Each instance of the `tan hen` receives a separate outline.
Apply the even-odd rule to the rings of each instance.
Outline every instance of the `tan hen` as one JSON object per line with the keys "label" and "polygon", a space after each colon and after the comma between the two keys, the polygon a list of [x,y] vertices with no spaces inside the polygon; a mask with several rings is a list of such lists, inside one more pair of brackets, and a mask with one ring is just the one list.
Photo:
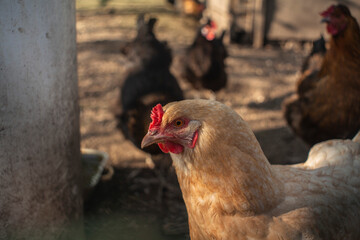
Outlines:
{"label": "tan hen", "polygon": [[163,109],[160,104],[154,108],[151,116],[153,120],[142,142],[142,147],[157,143],[164,152],[170,152],[176,171],[188,213],[191,240],[214,239],[286,239],[290,240],[303,239],[360,239],[360,137],[350,140],[331,140],[312,147],[308,160],[303,164],[283,166],[277,165],[270,165],[253,133],[246,122],[234,111],[219,102],[206,100],[185,100],[167,104]]}

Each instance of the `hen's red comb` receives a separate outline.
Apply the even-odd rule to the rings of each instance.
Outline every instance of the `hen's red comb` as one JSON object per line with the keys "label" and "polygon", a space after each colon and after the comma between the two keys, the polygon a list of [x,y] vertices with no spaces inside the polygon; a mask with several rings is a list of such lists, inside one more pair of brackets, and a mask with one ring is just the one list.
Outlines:
{"label": "hen's red comb", "polygon": [[329,8],[321,13],[320,14],[321,16],[326,17],[333,13],[335,6],[333,5],[332,4]]}
{"label": "hen's red comb", "polygon": [[151,114],[150,118],[151,116],[152,121],[149,126],[149,130],[159,128],[161,124],[162,120],[162,119],[164,112],[162,108],[161,104],[157,104],[152,110]]}

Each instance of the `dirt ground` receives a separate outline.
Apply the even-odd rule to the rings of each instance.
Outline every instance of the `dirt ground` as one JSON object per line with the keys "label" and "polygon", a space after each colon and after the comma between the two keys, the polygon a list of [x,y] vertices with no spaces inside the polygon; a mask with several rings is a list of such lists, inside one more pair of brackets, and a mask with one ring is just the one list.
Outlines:
{"label": "dirt ground", "polygon": [[[128,63],[126,57],[120,53],[121,47],[135,36],[136,17],[141,12],[146,12],[159,19],[154,29],[158,39],[167,41],[173,52],[172,72],[177,78],[187,98],[205,98],[209,95],[204,91],[195,91],[179,75],[179,64],[185,49],[192,41],[198,24],[194,19],[184,17],[176,13],[171,7],[159,3],[151,5],[138,4],[92,10],[77,11],[78,69],[82,147],[98,149],[107,152],[110,157],[110,165],[114,167],[115,173],[111,180],[100,182],[86,201],[85,208],[85,220],[88,239],[187,239],[186,212],[177,183],[176,178],[172,170],[160,173],[150,168],[145,161],[146,155],[131,144],[116,128],[116,123],[112,112]],[[285,164],[305,161],[309,148],[289,130],[282,116],[281,107],[282,100],[293,93],[295,84],[302,61],[310,49],[310,44],[302,44],[290,41],[276,45],[267,45],[262,49],[254,49],[250,47],[233,44],[227,45],[229,56],[226,63],[229,80],[227,88],[216,94],[216,99],[232,107],[249,123],[260,143],[265,154],[271,163]]]}

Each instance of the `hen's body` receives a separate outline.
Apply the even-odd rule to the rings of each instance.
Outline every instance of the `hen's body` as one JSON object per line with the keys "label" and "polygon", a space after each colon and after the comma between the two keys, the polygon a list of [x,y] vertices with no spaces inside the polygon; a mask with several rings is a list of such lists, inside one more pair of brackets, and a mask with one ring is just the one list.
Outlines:
{"label": "hen's body", "polygon": [[289,125],[294,131],[298,135],[311,145],[324,140],[335,138],[339,138],[344,139],[353,137],[360,127],[360,32],[358,23],[350,14],[349,10],[344,6],[339,4],[333,7],[333,13],[329,14],[333,18],[339,18],[346,23],[345,28],[341,28],[337,34],[331,37],[330,48],[326,53],[319,72],[312,75],[314,81],[310,81],[311,84],[299,84],[297,94],[286,100],[284,104],[285,110],[285,117]]}
{"label": "hen's body", "polygon": [[[178,178],[181,186],[189,217],[191,240],[206,239],[269,239],[297,240],[320,239],[327,240],[350,239],[355,240],[360,238],[360,233],[358,229],[360,222],[359,212],[360,208],[359,193],[360,182],[359,177],[359,169],[354,169],[350,166],[345,169],[330,167],[310,171],[287,166],[272,166],[271,171],[272,177],[270,181],[267,177],[259,176],[263,172],[257,172],[241,177],[233,177],[240,173],[234,165],[234,171],[226,172],[227,177],[216,177],[217,179],[203,181],[204,177],[199,174],[194,174],[190,179],[200,179],[194,182],[183,176]],[[259,181],[251,190],[246,187],[252,181]],[[239,187],[228,185],[231,181],[238,183]],[[261,187],[256,185],[264,181],[269,182]]]}
{"label": "hen's body", "polygon": [[[118,126],[122,131],[127,139],[131,140],[136,146],[140,148],[141,139],[146,132],[150,121],[149,117],[152,107],[158,103],[166,104],[166,103],[183,99],[183,95],[175,77],[171,74],[169,69],[172,59],[171,51],[166,44],[157,40],[153,32],[153,27],[157,19],[150,18],[146,23],[143,15],[140,15],[137,22],[138,34],[132,43],[129,44],[127,51],[127,56],[134,66],[129,70],[121,89],[121,96],[118,103],[121,108],[121,112],[117,116],[118,122]],[[158,148],[154,147],[143,149],[147,152],[153,154],[161,153]]]}
{"label": "hen's body", "polygon": [[[285,240],[316,239],[360,239],[360,214],[360,140],[333,140],[316,145],[311,151],[307,162],[303,164],[283,166],[270,165],[263,153],[259,144],[246,122],[235,112],[223,104],[214,101],[198,100],[187,100],[166,105],[160,126],[153,131],[150,127],[148,135],[143,139],[143,145],[160,141],[170,149],[171,154],[187,209],[189,219],[190,235],[192,240],[219,239],[281,239]],[[184,119],[183,127],[175,127],[179,119]],[[182,143],[183,151],[173,146]],[[188,141],[195,142],[194,147],[185,144]],[[191,140],[184,140],[184,136],[194,136]]]}
{"label": "hen's body", "polygon": [[210,25],[210,22],[200,28],[196,36],[192,45],[187,50],[182,71],[183,71],[182,75],[190,82],[195,89],[203,89],[201,88],[209,89],[213,91],[217,91],[225,87],[227,83],[227,75],[225,71],[225,59],[227,56],[227,52],[223,42],[224,33],[218,38],[215,37],[209,40],[207,37],[202,34],[202,30]]}

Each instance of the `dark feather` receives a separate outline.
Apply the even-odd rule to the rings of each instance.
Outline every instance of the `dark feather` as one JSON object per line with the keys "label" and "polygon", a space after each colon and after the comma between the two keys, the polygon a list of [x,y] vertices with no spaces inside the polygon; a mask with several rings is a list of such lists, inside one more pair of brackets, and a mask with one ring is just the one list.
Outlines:
{"label": "dark feather", "polygon": [[213,91],[217,91],[225,87],[227,83],[227,75],[225,69],[225,59],[228,54],[226,48],[223,43],[224,31],[221,36],[209,41],[201,34],[201,30],[204,26],[203,24],[200,28],[191,46],[187,49],[183,67],[182,74],[184,78],[190,82],[195,89],[199,89],[203,88],[212,90]]}

